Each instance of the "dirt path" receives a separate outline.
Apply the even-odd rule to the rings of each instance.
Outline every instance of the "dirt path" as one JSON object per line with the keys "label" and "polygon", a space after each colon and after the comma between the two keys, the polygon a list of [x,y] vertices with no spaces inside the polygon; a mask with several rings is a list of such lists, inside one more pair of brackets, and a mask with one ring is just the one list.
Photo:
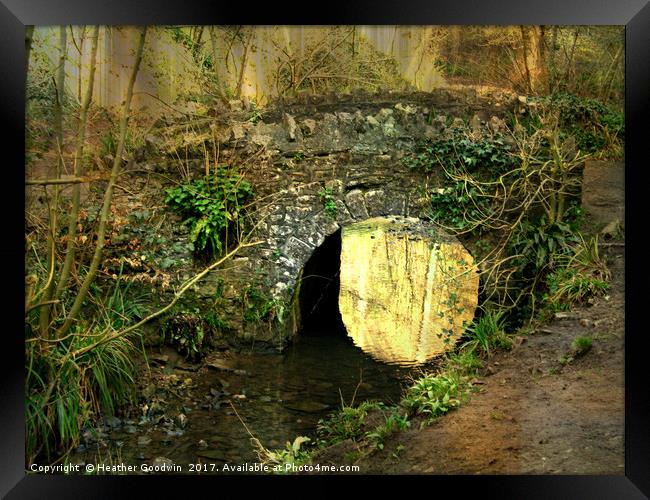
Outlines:
{"label": "dirt path", "polygon": [[[464,406],[420,430],[416,421],[409,431],[394,434],[386,443],[385,448],[357,462],[363,474],[545,474],[624,474],[624,268],[623,247],[612,246],[607,249],[608,264],[613,274],[608,297],[598,298],[593,306],[577,308],[565,318],[555,319],[539,331],[524,338],[523,342],[511,351],[497,354],[490,359],[484,375],[477,380],[479,389]],[[578,336],[593,337],[593,346],[588,353],[567,364],[558,361],[570,350],[571,341]]]}

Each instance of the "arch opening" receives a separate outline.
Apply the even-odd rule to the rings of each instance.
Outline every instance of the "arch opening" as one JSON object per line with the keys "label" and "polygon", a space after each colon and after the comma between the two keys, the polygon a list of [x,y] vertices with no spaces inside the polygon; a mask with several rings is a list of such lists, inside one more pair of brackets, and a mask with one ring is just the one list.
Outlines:
{"label": "arch opening", "polygon": [[299,335],[310,336],[346,336],[347,334],[339,309],[341,242],[341,229],[326,237],[324,241],[313,253],[303,268],[299,296],[300,320]]}

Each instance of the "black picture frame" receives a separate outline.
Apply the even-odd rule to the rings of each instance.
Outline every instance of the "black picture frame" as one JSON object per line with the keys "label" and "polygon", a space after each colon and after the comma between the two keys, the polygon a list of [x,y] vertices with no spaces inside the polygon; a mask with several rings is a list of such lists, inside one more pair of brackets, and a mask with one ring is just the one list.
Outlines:
{"label": "black picture frame", "polygon": [[[0,494],[9,498],[110,497],[128,494],[134,485],[144,485],[148,495],[198,495],[198,483],[219,495],[241,477],[166,477],[62,476],[24,475],[24,404],[23,381],[24,339],[21,315],[24,305],[20,291],[24,286],[24,228],[19,206],[24,202],[24,111],[25,104],[24,35],[25,25],[96,24],[132,25],[177,24],[497,24],[626,25],[626,307],[626,337],[625,476],[417,476],[401,478],[397,488],[403,492],[437,492],[450,487],[455,492],[474,490],[479,494],[507,498],[644,498],[650,495],[650,389],[643,318],[647,273],[643,236],[645,175],[644,126],[650,107],[650,6],[647,0],[581,0],[568,3],[564,0],[504,0],[402,1],[398,3],[363,0],[354,4],[329,2],[321,5],[278,6],[275,2],[247,7],[234,3],[203,3],[199,1],[142,0],[137,3],[127,0],[0,0],[0,105],[4,132],[0,135],[3,145],[0,162],[5,167],[2,173],[2,235],[4,243],[0,248],[4,290],[0,363],[3,370],[0,386],[1,419]],[[278,494],[308,495],[312,491],[295,488],[296,484],[308,486],[335,478],[301,477],[290,478],[262,477],[253,479],[278,490]],[[376,476],[372,485],[381,487],[395,477]],[[291,481],[291,492],[283,488]]]}

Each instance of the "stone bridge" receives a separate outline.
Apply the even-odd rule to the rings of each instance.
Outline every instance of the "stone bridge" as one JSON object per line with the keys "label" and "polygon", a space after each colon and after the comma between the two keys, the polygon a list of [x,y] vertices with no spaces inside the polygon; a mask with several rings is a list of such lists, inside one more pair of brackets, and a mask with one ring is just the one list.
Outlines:
{"label": "stone bridge", "polygon": [[[447,137],[455,126],[469,124],[473,133],[484,134],[502,129],[509,113],[522,111],[524,98],[501,91],[480,91],[474,88],[456,90],[441,89],[432,93],[384,94],[359,94],[324,97],[306,96],[275,105],[264,112],[262,120],[252,124],[244,103],[232,102],[229,120],[211,128],[219,143],[221,162],[240,163],[256,194],[256,206],[252,222],[258,224],[251,239],[264,241],[260,245],[242,250],[224,269],[214,270],[195,290],[197,300],[212,298],[220,283],[225,283],[220,306],[239,339],[258,340],[281,345],[300,328],[295,296],[303,268],[318,247],[344,226],[378,216],[420,217],[426,204],[423,187],[438,187],[440,173],[421,174],[410,169],[403,161],[421,139]],[[242,319],[242,291],[251,285],[257,288],[257,295],[274,303],[273,321],[256,325]],[[200,171],[203,162],[197,158],[195,167]]]}

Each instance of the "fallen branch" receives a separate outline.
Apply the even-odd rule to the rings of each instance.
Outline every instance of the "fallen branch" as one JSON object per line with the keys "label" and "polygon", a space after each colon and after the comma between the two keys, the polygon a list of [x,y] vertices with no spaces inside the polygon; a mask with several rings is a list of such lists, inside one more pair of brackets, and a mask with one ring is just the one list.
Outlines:
{"label": "fallen branch", "polygon": [[71,184],[75,184],[88,183],[98,181],[105,181],[109,180],[109,177],[102,176],[98,177],[79,177],[65,176],[60,178],[46,179],[27,179],[25,182],[26,185],[50,185]]}

